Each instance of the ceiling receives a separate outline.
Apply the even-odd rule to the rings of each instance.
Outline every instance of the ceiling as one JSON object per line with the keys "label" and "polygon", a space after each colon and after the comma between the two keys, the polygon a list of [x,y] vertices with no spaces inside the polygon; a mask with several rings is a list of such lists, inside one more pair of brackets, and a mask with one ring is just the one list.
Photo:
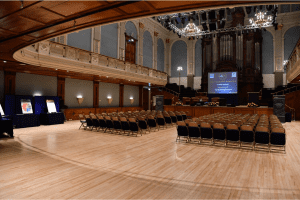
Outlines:
{"label": "ceiling", "polygon": [[[73,31],[90,27],[102,24],[106,24],[118,21],[122,21],[142,17],[147,17],[181,11],[181,12],[201,8],[206,9],[218,7],[229,7],[264,4],[269,4],[269,1],[1,1],[0,12],[0,60],[4,60],[8,63],[0,62],[0,68],[7,70],[20,70],[27,71],[31,73],[42,73],[57,74],[65,77],[65,72],[57,72],[50,69],[21,64],[13,59],[13,53],[18,50],[33,43]],[[74,77],[83,77],[88,76],[95,80],[100,78],[92,75],[86,75],[74,73]]]}

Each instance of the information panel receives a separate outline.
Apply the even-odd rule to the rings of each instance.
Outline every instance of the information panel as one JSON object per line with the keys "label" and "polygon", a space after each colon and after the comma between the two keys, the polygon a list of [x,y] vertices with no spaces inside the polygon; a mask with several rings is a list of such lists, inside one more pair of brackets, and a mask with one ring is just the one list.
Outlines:
{"label": "information panel", "polygon": [[30,99],[21,99],[21,103],[22,113],[25,114],[33,114],[32,104],[31,103]]}
{"label": "information panel", "polygon": [[217,73],[208,73],[208,93],[211,94],[237,94],[238,88],[237,86],[238,82],[237,77],[238,73],[236,72],[219,72]]}
{"label": "information panel", "polygon": [[54,100],[46,100],[46,102],[49,114],[50,113],[56,113],[57,112]]}

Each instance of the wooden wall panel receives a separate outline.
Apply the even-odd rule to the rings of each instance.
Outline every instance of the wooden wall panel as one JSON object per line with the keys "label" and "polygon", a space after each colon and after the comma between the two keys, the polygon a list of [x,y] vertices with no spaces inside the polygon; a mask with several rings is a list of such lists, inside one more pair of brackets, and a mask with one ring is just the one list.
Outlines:
{"label": "wooden wall panel", "polygon": [[119,84],[119,107],[123,107],[124,101],[124,85],[123,84]]}
{"label": "wooden wall panel", "polygon": [[63,101],[64,104],[65,102],[65,78],[61,77],[57,77],[57,96],[61,98],[60,99],[64,100]]}
{"label": "wooden wall panel", "polygon": [[143,105],[143,87],[141,84],[139,87],[139,107],[142,107]]}
{"label": "wooden wall panel", "polygon": [[66,108],[64,112],[67,120],[77,120],[79,119],[78,115],[81,114],[87,115],[90,113],[101,113],[105,112],[109,113],[113,112],[117,112],[138,111],[136,110],[140,111],[143,109],[140,107],[104,107],[100,108],[81,108],[67,109]]}
{"label": "wooden wall panel", "polygon": [[93,108],[98,108],[99,102],[99,82],[94,81],[93,84]]}
{"label": "wooden wall panel", "polygon": [[4,71],[4,95],[14,95],[15,93],[16,77],[16,72]]}
{"label": "wooden wall panel", "polygon": [[212,107],[212,113],[233,113],[234,112],[233,109],[234,108],[226,107]]}
{"label": "wooden wall panel", "polygon": [[[285,104],[290,107],[295,109],[295,118],[296,120],[300,120],[300,105],[299,101],[300,97],[300,91],[294,91],[296,92],[292,92],[285,95]],[[286,106],[286,112],[290,112],[290,111]]]}
{"label": "wooden wall panel", "polygon": [[194,112],[194,117],[198,117],[206,115],[212,114],[212,107],[194,107],[195,111]]}

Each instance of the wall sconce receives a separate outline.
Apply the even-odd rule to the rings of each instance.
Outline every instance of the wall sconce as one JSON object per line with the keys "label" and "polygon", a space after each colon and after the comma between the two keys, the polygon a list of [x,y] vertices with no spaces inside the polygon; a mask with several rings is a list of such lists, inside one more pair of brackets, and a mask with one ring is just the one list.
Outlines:
{"label": "wall sconce", "polygon": [[111,104],[113,100],[114,99],[110,96],[107,96],[108,104],[111,105]]}
{"label": "wall sconce", "polygon": [[84,99],[82,96],[82,95],[78,95],[77,98],[78,103],[80,106],[83,101]]}
{"label": "wall sconce", "polygon": [[130,97],[130,100],[131,106],[134,102],[134,98],[132,97]]}

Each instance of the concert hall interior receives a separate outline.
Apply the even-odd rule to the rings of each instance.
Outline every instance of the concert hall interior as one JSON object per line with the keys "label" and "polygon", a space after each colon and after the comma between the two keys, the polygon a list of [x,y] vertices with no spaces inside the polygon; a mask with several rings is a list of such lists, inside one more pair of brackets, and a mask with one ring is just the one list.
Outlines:
{"label": "concert hall interior", "polygon": [[68,198],[79,199],[287,199],[300,199],[300,103],[300,3],[289,1],[123,1],[33,1],[0,1],[0,187],[0,199]]}

